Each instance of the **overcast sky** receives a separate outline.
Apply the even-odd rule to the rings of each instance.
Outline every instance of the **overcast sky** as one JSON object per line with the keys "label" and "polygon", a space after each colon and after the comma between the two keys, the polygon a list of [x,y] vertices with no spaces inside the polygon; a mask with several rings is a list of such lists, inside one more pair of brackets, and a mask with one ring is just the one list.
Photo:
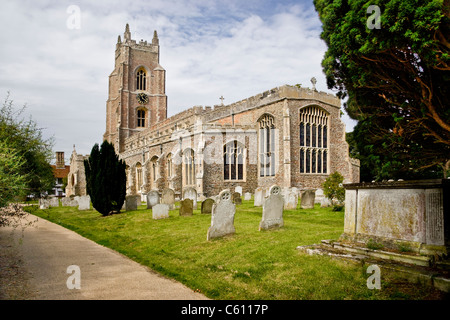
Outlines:
{"label": "overcast sky", "polygon": [[[160,63],[166,71],[166,93],[168,97],[168,116],[173,115],[195,105],[212,106],[220,103],[219,97],[223,95],[225,104],[229,104],[285,84],[311,87],[310,78],[317,77],[317,90],[329,92],[320,64],[327,47],[320,38],[321,24],[311,0],[283,0],[279,1],[259,0],[179,0],[90,1],[0,0],[0,7],[0,99],[4,100],[8,91],[17,108],[27,104],[27,111],[43,130],[46,137],[55,136],[55,151],[64,151],[67,165],[74,143],[78,153],[89,154],[93,144],[102,142],[106,118],[105,112],[108,93],[108,77],[114,67],[114,53],[118,35],[122,35],[128,22],[133,39],[151,41],[155,29],[158,33],[160,44]],[[352,131],[355,122],[344,116],[347,131]],[[75,9],[80,9],[78,21]]]}

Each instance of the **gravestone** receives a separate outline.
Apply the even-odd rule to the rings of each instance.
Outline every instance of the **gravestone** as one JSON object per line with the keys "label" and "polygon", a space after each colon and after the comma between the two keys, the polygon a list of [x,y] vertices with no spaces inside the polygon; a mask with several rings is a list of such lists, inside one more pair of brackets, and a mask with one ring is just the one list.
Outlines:
{"label": "gravestone", "polygon": [[242,187],[240,186],[236,186],[235,188],[235,192],[238,192],[242,197]]}
{"label": "gravestone", "polygon": [[59,207],[59,198],[55,197],[53,197],[49,199],[49,206],[52,207]]}
{"label": "gravestone", "polygon": [[313,189],[309,189],[307,190],[303,190],[301,193],[301,208],[304,209],[309,209],[314,208],[315,198],[315,190]]}
{"label": "gravestone", "polygon": [[50,204],[49,200],[42,198],[40,198],[39,201],[39,209],[47,209],[49,208],[49,204]]}
{"label": "gravestone", "polygon": [[211,214],[212,210],[212,206],[214,205],[215,201],[213,199],[209,198],[208,198],[204,200],[201,205],[201,213],[204,214]]}
{"label": "gravestone", "polygon": [[179,215],[182,216],[192,216],[193,214],[193,200],[191,199],[185,199],[180,201]]}
{"label": "gravestone", "polygon": [[218,202],[213,205],[212,210],[211,221],[211,225],[208,230],[207,235],[207,239],[208,241],[212,239],[235,233],[234,221],[234,217],[236,209],[235,205],[232,201],[231,192],[228,190],[224,190],[219,194],[219,198]]}
{"label": "gravestone", "polygon": [[160,201],[161,204],[166,204],[169,206],[169,210],[170,210],[174,209],[175,203],[175,191],[169,188],[165,188],[164,190],[163,188],[162,195]]}
{"label": "gravestone", "polygon": [[330,200],[326,197],[323,197],[321,200],[320,205],[321,203],[321,207],[328,207],[332,206],[332,204]]}
{"label": "gravestone", "polygon": [[265,194],[265,190],[263,188],[259,187],[256,190],[255,188],[254,201],[254,206],[262,206],[264,200]]}
{"label": "gravestone", "polygon": [[167,204],[157,204],[152,207],[152,218],[156,220],[158,219],[162,219],[169,218],[169,205]]}
{"label": "gravestone", "polygon": [[74,199],[70,197],[65,197],[61,199],[62,206],[68,206],[73,207],[78,206],[78,204],[77,200]]}
{"label": "gravestone", "polygon": [[149,209],[153,207],[155,205],[160,203],[160,199],[159,192],[156,190],[151,190],[147,195],[147,209]]}
{"label": "gravestone", "polygon": [[315,194],[315,198],[314,202],[317,203],[321,203],[323,198],[325,198],[324,194],[323,189],[319,188],[317,190],[316,188]]}
{"label": "gravestone", "polygon": [[284,193],[284,209],[289,210],[293,210],[297,209],[298,201],[298,197],[297,193],[289,189],[286,189]]}
{"label": "gravestone", "polygon": [[247,192],[244,194],[244,200],[249,201],[247,200],[251,200],[251,193]]}
{"label": "gravestone", "polygon": [[263,210],[262,219],[259,226],[259,230],[265,230],[273,228],[278,228],[284,226],[283,215],[284,200],[281,191],[281,187],[275,185],[270,188],[269,192],[269,196],[265,200],[263,206]]}
{"label": "gravestone", "polygon": [[130,195],[126,196],[125,206],[125,210],[128,211],[130,211],[137,210],[138,204],[139,204],[141,200],[141,196],[139,195]]}
{"label": "gravestone", "polygon": [[191,187],[187,187],[183,192],[183,199],[189,199],[193,200],[193,209],[197,209],[197,193],[195,189]]}
{"label": "gravestone", "polygon": [[77,200],[78,204],[78,210],[90,210],[90,196],[88,195],[84,196],[77,197],[79,198]]}
{"label": "gravestone", "polygon": [[239,192],[234,192],[232,195],[232,199],[233,203],[238,204],[242,204],[242,200],[241,195]]}

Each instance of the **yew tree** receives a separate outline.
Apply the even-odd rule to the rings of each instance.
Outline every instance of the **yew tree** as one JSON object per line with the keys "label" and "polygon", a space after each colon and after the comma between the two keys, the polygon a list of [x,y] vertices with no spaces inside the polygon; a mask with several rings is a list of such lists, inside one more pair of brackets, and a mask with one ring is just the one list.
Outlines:
{"label": "yew tree", "polygon": [[313,0],[323,26],[321,37],[328,46],[322,64],[327,80],[328,87],[337,91],[337,95],[345,100],[344,107],[351,118],[359,120],[353,134],[362,164],[370,167],[373,178],[393,178],[431,177],[437,174],[446,176],[450,166],[450,105],[448,89],[450,77],[450,29],[449,0],[384,0],[374,1],[352,0]]}

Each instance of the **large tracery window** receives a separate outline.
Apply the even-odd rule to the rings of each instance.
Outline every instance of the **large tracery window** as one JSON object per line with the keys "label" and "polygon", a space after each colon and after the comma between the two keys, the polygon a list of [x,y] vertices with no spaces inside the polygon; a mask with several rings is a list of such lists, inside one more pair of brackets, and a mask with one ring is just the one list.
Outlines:
{"label": "large tracery window", "polygon": [[274,120],[273,116],[265,114],[259,121],[259,152],[260,174],[261,177],[268,176],[275,176],[275,129]]}
{"label": "large tracery window", "polygon": [[244,180],[244,147],[235,140],[224,145],[224,180]]}
{"label": "large tracery window", "polygon": [[136,88],[137,90],[141,90],[145,91],[146,89],[146,74],[145,70],[141,69],[137,72],[136,77]]}
{"label": "large tracery window", "polygon": [[300,125],[299,129],[300,143],[300,173],[328,173],[328,113],[318,107],[310,106],[300,110]]}

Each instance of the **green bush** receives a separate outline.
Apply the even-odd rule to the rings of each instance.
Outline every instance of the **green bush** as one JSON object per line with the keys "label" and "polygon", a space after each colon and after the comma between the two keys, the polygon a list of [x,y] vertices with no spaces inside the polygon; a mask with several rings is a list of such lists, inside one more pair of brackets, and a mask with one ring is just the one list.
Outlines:
{"label": "green bush", "polygon": [[333,206],[333,211],[342,211],[344,207],[345,194],[345,190],[342,184],[344,178],[339,172],[335,172],[329,176],[322,185],[323,190],[325,195],[331,202]]}

